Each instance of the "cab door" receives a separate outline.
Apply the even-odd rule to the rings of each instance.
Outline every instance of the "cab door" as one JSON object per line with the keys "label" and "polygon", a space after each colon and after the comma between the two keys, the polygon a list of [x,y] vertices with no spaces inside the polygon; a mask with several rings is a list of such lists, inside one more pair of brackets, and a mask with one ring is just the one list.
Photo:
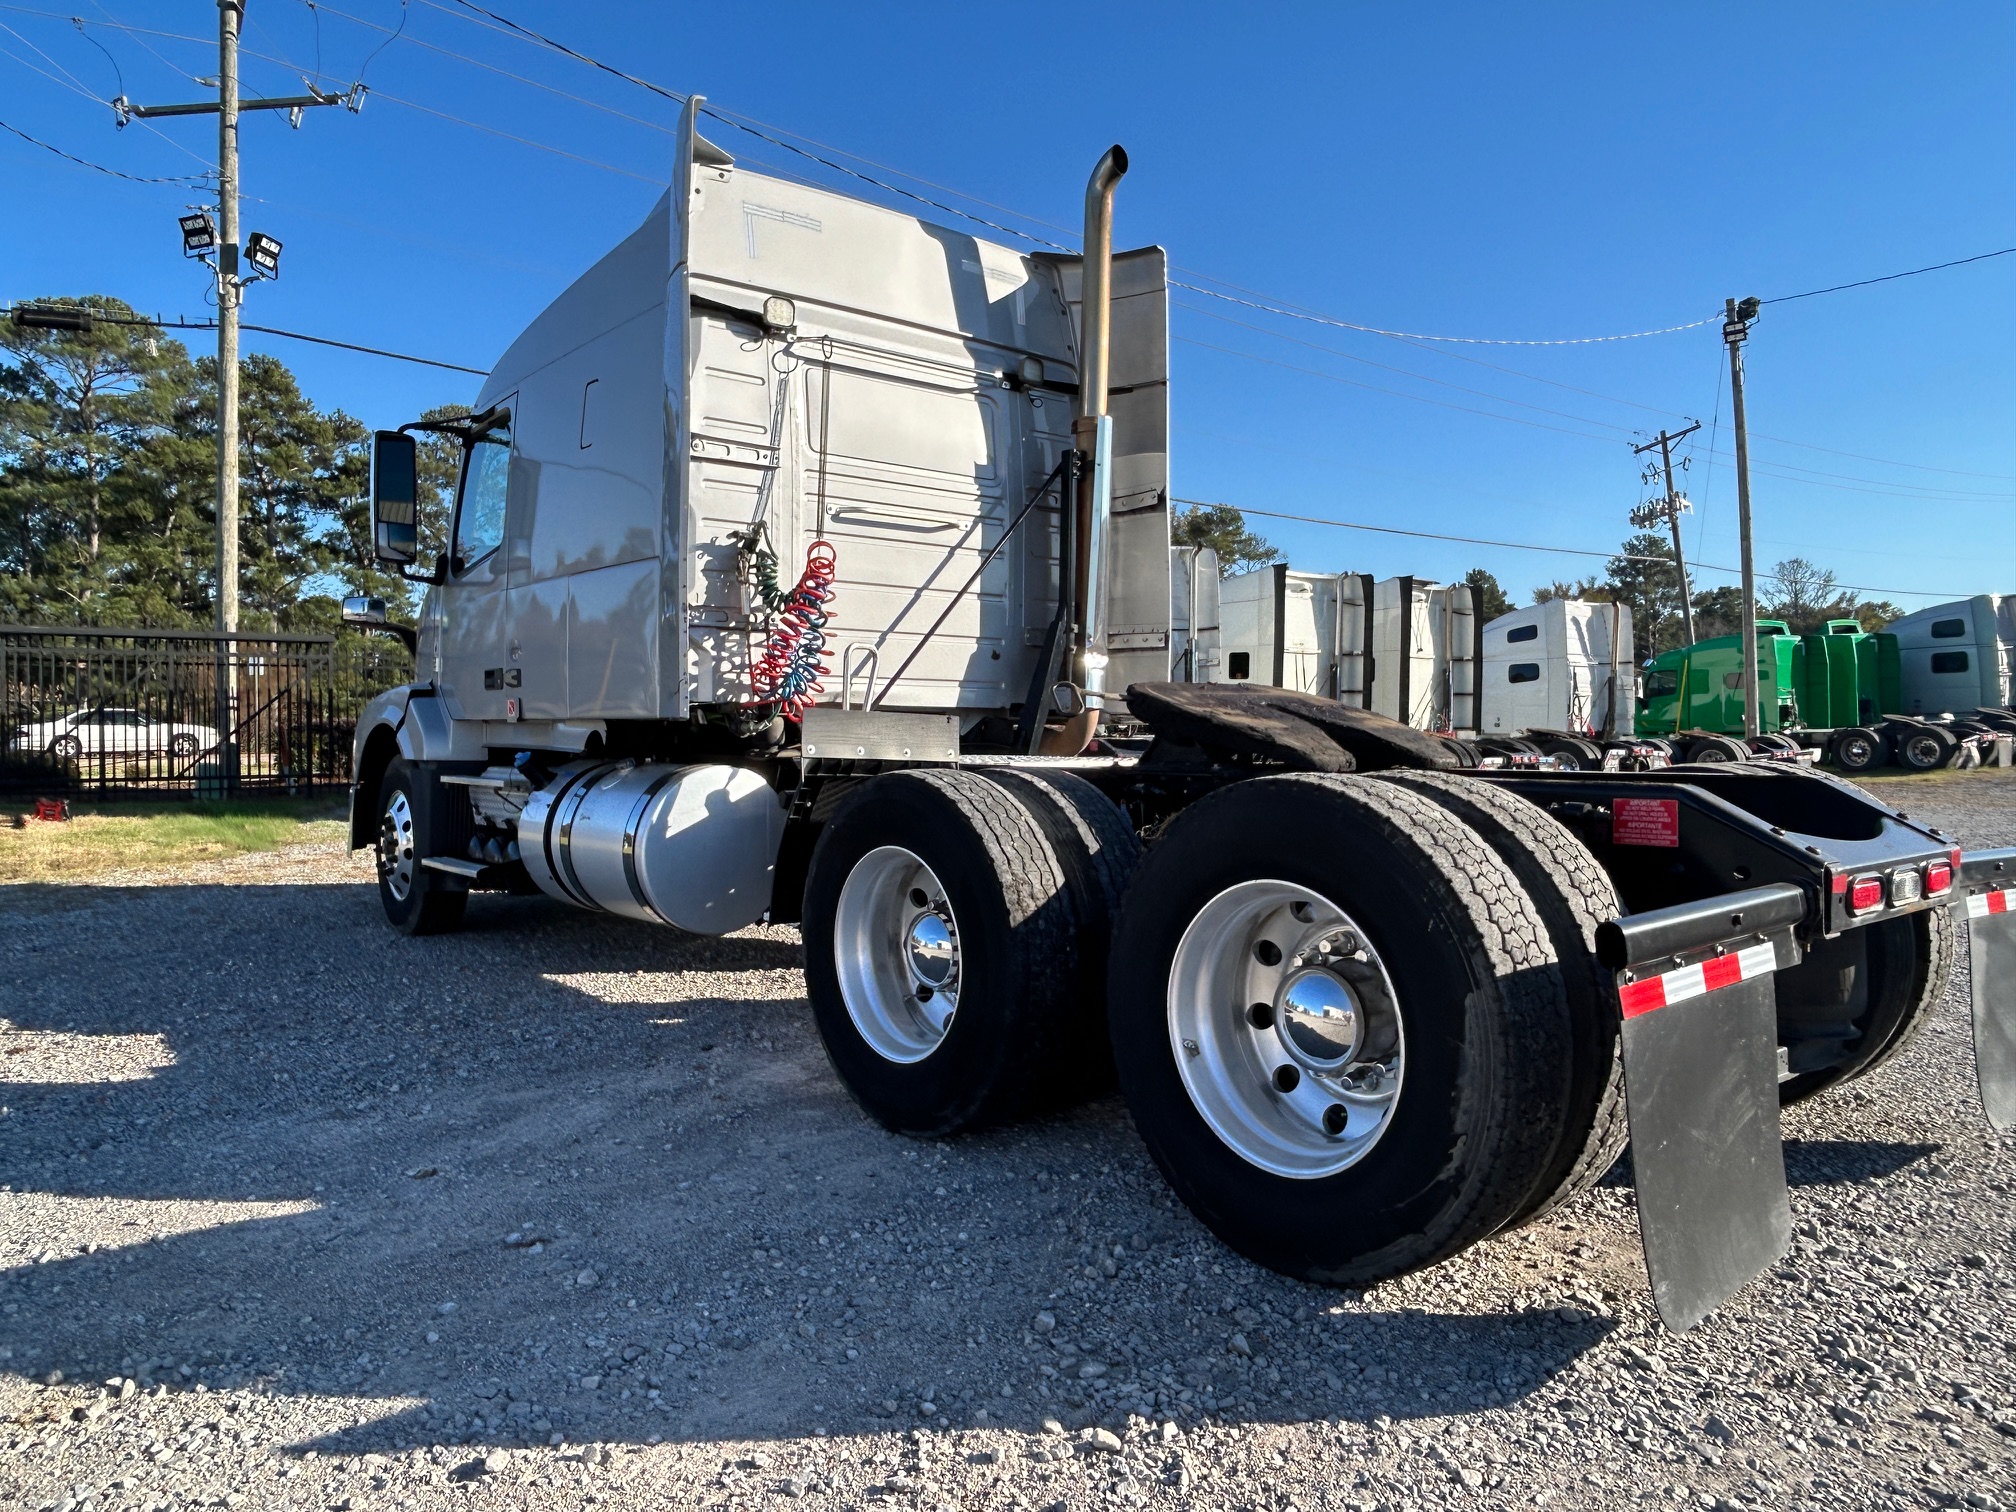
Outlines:
{"label": "cab door", "polygon": [[468,440],[459,483],[446,578],[438,592],[441,692],[452,718],[502,720],[508,717],[507,701],[519,696],[515,687],[516,666],[508,651],[507,566],[503,550],[513,456],[510,401],[505,401],[493,426]]}

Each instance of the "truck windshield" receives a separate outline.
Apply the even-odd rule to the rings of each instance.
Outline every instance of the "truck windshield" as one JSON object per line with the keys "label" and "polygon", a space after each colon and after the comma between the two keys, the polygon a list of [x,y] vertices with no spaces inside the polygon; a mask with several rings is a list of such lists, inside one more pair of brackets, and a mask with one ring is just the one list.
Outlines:
{"label": "truck windshield", "polygon": [[455,532],[455,554],[457,570],[465,570],[501,545],[505,526],[510,447],[509,423],[492,428],[471,441],[464,471]]}

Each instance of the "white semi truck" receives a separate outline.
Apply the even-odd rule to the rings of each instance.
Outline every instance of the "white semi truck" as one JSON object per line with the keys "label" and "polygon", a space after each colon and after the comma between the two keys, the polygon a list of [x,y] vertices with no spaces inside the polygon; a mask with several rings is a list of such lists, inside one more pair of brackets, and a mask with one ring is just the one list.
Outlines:
{"label": "white semi truck", "polygon": [[[1110,210],[1126,154],[1108,151],[1088,183],[1084,258],[1026,254],[828,192],[750,172],[698,134],[699,100],[686,107],[670,195],[511,344],[466,419],[377,434],[372,485],[377,553],[426,586],[413,682],[374,701],[357,726],[351,840],[374,851],[386,918],[412,935],[453,928],[473,891],[530,892],[676,929],[722,934],[762,919],[800,924],[812,1016],[837,1074],[871,1117],[910,1136],[946,1137],[1114,1084],[1173,1189],[1228,1245],[1293,1276],[1359,1287],[1432,1263],[1547,1211],[1601,1177],[1630,1133],[1647,1261],[1661,1315],[1684,1328],[1781,1251],[1790,1233],[1777,1107],[1894,1055],[1944,990],[1960,917],[1972,917],[1981,1077],[1992,1118],[2016,1121],[2015,919],[2005,918],[2016,851],[1962,857],[1949,839],[1844,786],[1802,773],[1722,768],[1641,773],[1480,772],[1449,742],[1364,710],[1287,690],[1172,679],[1165,256],[1158,248],[1110,254]],[[423,561],[415,430],[452,436],[464,458],[440,557]]]}

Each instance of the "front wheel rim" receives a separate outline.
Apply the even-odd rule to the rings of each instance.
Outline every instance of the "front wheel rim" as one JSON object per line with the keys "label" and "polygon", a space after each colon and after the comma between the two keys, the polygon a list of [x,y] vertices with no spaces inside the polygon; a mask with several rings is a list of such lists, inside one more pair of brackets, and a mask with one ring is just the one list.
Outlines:
{"label": "front wheel rim", "polygon": [[1279,880],[1253,880],[1230,887],[1205,904],[1186,929],[1171,962],[1167,995],[1168,1027],[1177,1070],[1198,1114],[1232,1153],[1261,1170],[1293,1179],[1316,1179],[1340,1173],[1366,1157],[1391,1126],[1405,1077],[1405,1037],[1398,1000],[1386,968],[1362,929],[1334,902],[1307,887]]}
{"label": "front wheel rim", "polygon": [[915,1064],[934,1053],[950,1033],[963,987],[963,965],[958,924],[941,882],[924,860],[900,846],[882,846],[868,852],[853,867],[842,886],[835,908],[834,958],[842,1000],[859,1035],[879,1057],[898,1064]]}
{"label": "front wheel rim", "polygon": [[414,822],[410,801],[403,789],[393,792],[382,817],[377,856],[380,876],[395,900],[404,902],[411,893],[415,872]]}

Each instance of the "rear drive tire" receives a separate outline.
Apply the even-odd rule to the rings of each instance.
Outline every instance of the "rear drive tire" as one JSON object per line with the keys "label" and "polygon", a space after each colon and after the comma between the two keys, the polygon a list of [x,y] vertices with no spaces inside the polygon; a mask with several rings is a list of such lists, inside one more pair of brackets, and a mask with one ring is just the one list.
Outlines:
{"label": "rear drive tire", "polygon": [[1882,764],[1886,755],[1883,741],[1874,731],[1861,726],[1840,731],[1833,739],[1828,750],[1829,762],[1839,770],[1851,773],[1866,771]]}
{"label": "rear drive tire", "polygon": [[893,1131],[914,1136],[945,1136],[1014,1117],[1069,1081],[1079,928],[1067,872],[1044,828],[1015,793],[970,771],[907,771],[878,776],[850,793],[824,827],[810,861],[803,911],[808,996],[827,1054],[844,1085],[868,1113]]}
{"label": "rear drive tire", "polygon": [[1059,1102],[1078,1101],[1110,1090],[1115,1079],[1106,1017],[1106,985],[1111,939],[1129,883],[1141,858],[1142,846],[1124,811],[1089,781],[1069,771],[1007,768],[982,772],[1010,792],[1042,827],[1066,873],[1077,922],[1075,999],[1064,1025],[1066,1049],[1054,1064],[1059,1080],[1052,1090]]}
{"label": "rear drive tire", "polygon": [[1693,764],[1707,763],[1712,764],[1740,762],[1748,759],[1750,753],[1741,743],[1727,737],[1711,735],[1694,741],[1686,753],[1686,762]]}
{"label": "rear drive tire", "polygon": [[1942,730],[1929,727],[1907,727],[1898,730],[1893,737],[1894,758],[1899,766],[1909,771],[1922,772],[1934,770],[1944,765],[1950,758],[1957,746],[1956,742]]}
{"label": "rear drive tire", "polygon": [[1603,765],[1603,753],[1600,747],[1591,742],[1571,737],[1556,737],[1540,742],[1541,754],[1559,759],[1566,770],[1601,770]]}
{"label": "rear drive tire", "polygon": [[1108,1003],[1120,1083],[1143,1139],[1171,1187],[1222,1240],[1257,1262],[1299,1279],[1365,1287],[1448,1258],[1512,1220],[1547,1171],[1561,1135],[1569,1086],[1570,1009],[1544,925],[1512,874],[1476,834],[1414,789],[1358,776],[1298,774],[1244,780],[1193,803],[1146,854],[1126,902],[1114,946]]}
{"label": "rear drive tire", "polygon": [[375,855],[381,903],[389,923],[407,935],[426,935],[451,931],[462,922],[468,894],[465,886],[453,886],[444,874],[425,868],[420,862],[429,852],[429,838],[423,831],[419,785],[426,777],[403,759],[395,759],[388,768],[379,788],[379,824]]}
{"label": "rear drive tire", "polygon": [[1574,833],[1534,803],[1493,783],[1435,773],[1382,773],[1384,779],[1418,789],[1477,833],[1512,872],[1540,914],[1560,965],[1572,1023],[1571,1074],[1561,1142],[1542,1178],[1508,1227],[1532,1223],[1596,1184],[1616,1162],[1628,1139],[1621,1047],[1621,1020],[1613,977],[1595,955],[1596,926],[1626,913],[1612,881],[1594,856]]}

